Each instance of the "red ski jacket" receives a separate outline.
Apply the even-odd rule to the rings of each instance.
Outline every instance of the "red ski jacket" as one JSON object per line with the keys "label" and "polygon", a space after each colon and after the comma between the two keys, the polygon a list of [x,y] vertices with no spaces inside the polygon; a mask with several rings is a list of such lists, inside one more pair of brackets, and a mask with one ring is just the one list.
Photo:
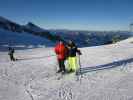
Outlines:
{"label": "red ski jacket", "polygon": [[65,59],[67,50],[66,49],[64,45],[65,44],[60,44],[60,43],[56,45],[55,48],[55,53],[56,53],[59,60],[64,60]]}

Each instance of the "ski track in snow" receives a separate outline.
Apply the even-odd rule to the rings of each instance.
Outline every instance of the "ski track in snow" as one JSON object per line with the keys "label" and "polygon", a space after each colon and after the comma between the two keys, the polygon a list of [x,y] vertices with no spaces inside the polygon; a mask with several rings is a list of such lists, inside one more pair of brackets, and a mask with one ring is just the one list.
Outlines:
{"label": "ski track in snow", "polygon": [[[37,49],[16,50],[15,55],[19,60],[15,62],[10,62],[7,52],[0,52],[0,100],[133,100],[133,65],[133,61],[127,62],[123,62],[120,66],[116,66],[115,68],[96,71],[86,73],[81,76],[77,77],[74,73],[62,76],[56,73],[58,66],[55,55],[52,48],[35,48]],[[133,44],[129,42],[133,41],[133,37],[129,39],[112,45],[99,46],[95,47],[82,48],[81,50],[83,54],[81,57],[81,62],[82,68],[93,67],[106,64],[128,59],[133,58]],[[111,66],[106,66],[109,67]]]}

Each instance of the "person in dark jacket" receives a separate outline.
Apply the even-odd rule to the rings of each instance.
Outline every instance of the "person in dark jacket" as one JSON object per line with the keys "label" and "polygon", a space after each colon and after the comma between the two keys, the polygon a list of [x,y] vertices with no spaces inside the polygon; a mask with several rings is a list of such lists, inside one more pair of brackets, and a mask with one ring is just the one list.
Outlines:
{"label": "person in dark jacket", "polygon": [[77,68],[78,67],[76,54],[82,55],[81,54],[81,53],[79,49],[77,47],[73,41],[69,40],[67,47],[68,49],[68,71],[71,72],[75,72]]}
{"label": "person in dark jacket", "polygon": [[10,58],[11,61],[15,61],[15,59],[14,55],[15,51],[14,48],[9,47],[8,50],[9,50],[8,54]]}
{"label": "person in dark jacket", "polygon": [[59,65],[59,69],[57,73],[64,72],[62,73],[66,72],[64,61],[65,61],[67,49],[66,48],[62,41],[58,41],[60,42],[55,46],[55,53],[56,53]]}

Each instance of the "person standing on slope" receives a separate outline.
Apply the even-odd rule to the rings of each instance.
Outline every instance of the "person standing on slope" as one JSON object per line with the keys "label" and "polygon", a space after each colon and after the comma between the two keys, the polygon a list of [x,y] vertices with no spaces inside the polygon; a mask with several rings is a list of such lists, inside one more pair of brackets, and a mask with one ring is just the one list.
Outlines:
{"label": "person standing on slope", "polygon": [[77,64],[77,60],[76,53],[79,55],[81,55],[81,53],[79,49],[77,47],[73,41],[69,40],[67,47],[68,49],[68,71],[71,72],[75,72],[77,69],[78,65]]}
{"label": "person standing on slope", "polygon": [[59,66],[59,70],[56,72],[59,73],[61,72],[64,73],[66,72],[64,61],[65,61],[67,49],[66,48],[62,41],[58,41],[60,42],[55,46],[55,52],[57,56]]}
{"label": "person standing on slope", "polygon": [[13,61],[15,61],[16,60],[14,56],[15,51],[14,48],[9,47],[8,50],[9,50],[8,55],[10,56],[10,60]]}

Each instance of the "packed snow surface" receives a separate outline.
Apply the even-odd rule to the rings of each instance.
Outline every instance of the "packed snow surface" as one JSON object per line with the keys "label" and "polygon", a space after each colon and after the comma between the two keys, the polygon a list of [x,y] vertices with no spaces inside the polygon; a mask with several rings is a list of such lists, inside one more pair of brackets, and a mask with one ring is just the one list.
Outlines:
{"label": "packed snow surface", "polygon": [[[80,58],[81,62],[81,66],[83,71],[85,70],[85,72],[82,76],[77,76],[73,73],[62,76],[56,73],[58,66],[55,54],[53,48],[38,48],[30,49],[16,50],[15,56],[18,60],[16,62],[12,62],[9,60],[8,53],[0,51],[0,100],[133,100],[133,42],[133,37],[115,44],[109,45],[100,46],[83,48],[81,50],[82,54]],[[97,67],[102,66],[106,67],[106,69],[99,70],[93,71],[86,70],[89,67]],[[109,67],[113,66],[113,68]],[[67,68],[67,61],[66,66]]]}

